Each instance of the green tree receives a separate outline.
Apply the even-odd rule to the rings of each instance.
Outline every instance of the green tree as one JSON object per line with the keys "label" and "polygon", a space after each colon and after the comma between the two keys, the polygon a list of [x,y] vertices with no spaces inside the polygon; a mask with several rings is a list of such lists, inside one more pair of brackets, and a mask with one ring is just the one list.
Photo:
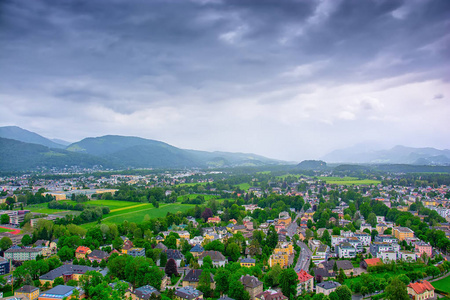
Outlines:
{"label": "green tree", "polygon": [[340,300],[351,300],[352,298],[352,293],[350,289],[347,285],[342,285],[337,288],[336,288],[335,292],[336,292]]}
{"label": "green tree", "polygon": [[386,288],[385,291],[385,299],[390,300],[408,300],[409,298],[406,287],[406,285],[398,278],[396,276]]}
{"label": "green tree", "polygon": [[229,278],[231,274],[229,270],[221,268],[215,273],[214,279],[216,282],[216,289],[221,295],[228,292],[229,286]]}
{"label": "green tree", "polygon": [[208,269],[212,269],[213,267],[213,263],[211,257],[208,255],[204,257],[203,260],[202,268],[203,270]]}
{"label": "green tree", "polygon": [[236,300],[248,300],[250,299],[250,295],[249,294],[245,289],[242,283],[238,280],[233,280],[229,285],[229,297],[230,297]]}
{"label": "green tree", "polygon": [[6,214],[2,214],[0,218],[1,224],[9,224],[10,222],[10,217]]}
{"label": "green tree", "polygon": [[160,265],[161,267],[165,267],[167,262],[167,256],[166,252],[161,252],[160,257]]}
{"label": "green tree", "polygon": [[6,251],[8,249],[12,246],[12,240],[8,237],[4,237],[0,239],[0,247],[2,251]]}
{"label": "green tree", "polygon": [[367,223],[368,223],[373,227],[375,227],[377,223],[377,219],[375,213],[373,213],[373,212],[369,214],[367,219]]}
{"label": "green tree", "polygon": [[210,297],[212,292],[210,284],[211,284],[211,273],[209,269],[206,269],[202,271],[202,272],[199,279],[198,289],[204,293],[204,297]]}
{"label": "green tree", "polygon": [[32,242],[32,241],[31,237],[27,234],[26,234],[22,237],[21,241],[22,245],[27,246],[31,244]]}
{"label": "green tree", "polygon": [[71,248],[67,246],[64,246],[59,250],[57,254],[59,257],[61,261],[68,261],[74,258],[74,253],[75,253],[74,249]]}
{"label": "green tree", "polygon": [[64,279],[61,277],[59,277],[55,279],[53,283],[53,287],[60,285],[64,285]]}
{"label": "green tree", "polygon": [[279,275],[279,276],[278,280],[283,294],[291,299],[292,299],[292,297],[296,295],[296,290],[298,282],[298,277],[294,269],[290,268],[284,270],[283,269]]}
{"label": "green tree", "polygon": [[240,251],[240,247],[235,243],[233,242],[227,245],[226,252],[227,256],[231,257],[232,260],[236,262],[239,258],[241,254]]}

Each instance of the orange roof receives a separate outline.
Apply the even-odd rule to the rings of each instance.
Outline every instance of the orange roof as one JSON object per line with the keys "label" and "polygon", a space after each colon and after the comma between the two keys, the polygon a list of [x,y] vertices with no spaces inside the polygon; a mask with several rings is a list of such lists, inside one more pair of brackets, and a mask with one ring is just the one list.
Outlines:
{"label": "orange roof", "polygon": [[415,291],[416,294],[421,294],[425,292],[426,291],[431,291],[435,289],[428,281],[424,280],[423,281],[412,283],[411,283],[407,286],[411,288]]}
{"label": "orange roof", "polygon": [[297,273],[299,281],[300,282],[305,282],[311,279],[312,277],[313,279],[313,276],[309,274],[304,270],[302,269],[301,271]]}
{"label": "orange roof", "polygon": [[91,249],[85,246],[79,246],[76,250],[77,253],[86,253]]}
{"label": "orange roof", "polygon": [[380,264],[382,264],[382,262],[380,258],[372,258],[370,259],[366,259],[364,260],[368,266],[374,266]]}

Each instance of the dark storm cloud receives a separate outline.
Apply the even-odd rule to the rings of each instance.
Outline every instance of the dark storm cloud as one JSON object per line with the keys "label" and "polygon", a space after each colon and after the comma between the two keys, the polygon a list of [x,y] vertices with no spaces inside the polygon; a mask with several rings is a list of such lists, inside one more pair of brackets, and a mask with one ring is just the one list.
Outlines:
{"label": "dark storm cloud", "polygon": [[[428,94],[408,101],[420,101],[443,90],[449,79],[450,39],[450,2],[445,0],[417,1],[384,0],[262,1],[238,0],[229,1],[143,0],[28,1],[9,0],[0,2],[0,97],[8,112],[8,122],[28,124],[26,116],[34,115],[42,121],[34,128],[41,129],[52,124],[60,129],[58,116],[70,121],[70,112],[76,112],[87,128],[78,128],[77,136],[112,133],[152,136],[156,133],[162,139],[196,148],[186,136],[200,127],[206,137],[211,135],[211,143],[204,142],[200,147],[214,149],[214,144],[230,145],[235,137],[230,121],[246,135],[255,133],[286,132],[286,141],[290,136],[286,128],[295,128],[314,140],[320,135],[327,141],[347,140],[334,132],[345,131],[352,126],[363,132],[370,132],[375,122],[381,131],[396,122],[407,128],[414,118],[397,119],[398,114],[438,119],[431,104],[423,109],[407,105],[403,99],[411,99],[412,83],[420,86]],[[275,146],[253,141],[254,147],[267,147],[265,155],[293,157],[292,153],[277,154]],[[224,131],[221,141],[212,132]],[[323,146],[311,144],[313,154]],[[47,115],[49,109],[54,113],[53,122]],[[442,107],[438,113],[446,112],[449,107]],[[247,145],[246,149],[262,153]],[[99,129],[94,133],[88,132],[94,127]],[[397,137],[404,135],[400,128]],[[338,122],[361,122],[352,124]]]}

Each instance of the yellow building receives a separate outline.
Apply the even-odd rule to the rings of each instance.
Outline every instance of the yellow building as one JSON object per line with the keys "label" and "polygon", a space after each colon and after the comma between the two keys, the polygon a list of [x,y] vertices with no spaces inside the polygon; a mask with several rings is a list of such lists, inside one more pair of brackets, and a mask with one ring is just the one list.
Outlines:
{"label": "yellow building", "polygon": [[414,232],[410,229],[406,227],[394,227],[393,230],[393,236],[401,241],[405,240],[407,238],[413,238],[414,236]]}
{"label": "yellow building", "polygon": [[256,260],[251,258],[243,258],[245,259],[241,259],[240,262],[241,267],[252,267],[256,265]]}
{"label": "yellow building", "polygon": [[290,255],[294,254],[294,249],[292,244],[290,243],[286,243],[283,245],[279,244],[277,248],[274,249],[274,254],[285,254]]}
{"label": "yellow building", "polygon": [[18,297],[20,296],[24,296],[31,300],[33,300],[38,299],[40,290],[36,287],[28,285],[24,285],[24,286],[14,292],[14,296]]}
{"label": "yellow building", "polygon": [[272,267],[278,264],[279,264],[281,268],[285,268],[288,267],[289,263],[289,255],[285,254],[272,254],[269,258],[269,266]]}
{"label": "yellow building", "polygon": [[76,249],[75,254],[76,258],[79,259],[85,259],[87,255],[91,253],[92,251],[91,252],[90,248],[84,246],[80,246]]}

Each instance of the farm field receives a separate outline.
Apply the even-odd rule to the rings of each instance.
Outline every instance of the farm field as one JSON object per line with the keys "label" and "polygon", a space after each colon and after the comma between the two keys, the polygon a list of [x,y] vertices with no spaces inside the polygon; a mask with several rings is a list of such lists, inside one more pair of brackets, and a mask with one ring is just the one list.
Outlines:
{"label": "farm field", "polygon": [[338,177],[319,177],[318,179],[325,181],[328,184],[349,185],[367,185],[378,184],[382,182],[378,180],[368,179],[359,179],[355,177],[342,177],[344,178]]}
{"label": "farm field", "polygon": [[432,286],[447,293],[450,293],[450,276],[448,276],[444,278],[434,282],[431,282]]}

